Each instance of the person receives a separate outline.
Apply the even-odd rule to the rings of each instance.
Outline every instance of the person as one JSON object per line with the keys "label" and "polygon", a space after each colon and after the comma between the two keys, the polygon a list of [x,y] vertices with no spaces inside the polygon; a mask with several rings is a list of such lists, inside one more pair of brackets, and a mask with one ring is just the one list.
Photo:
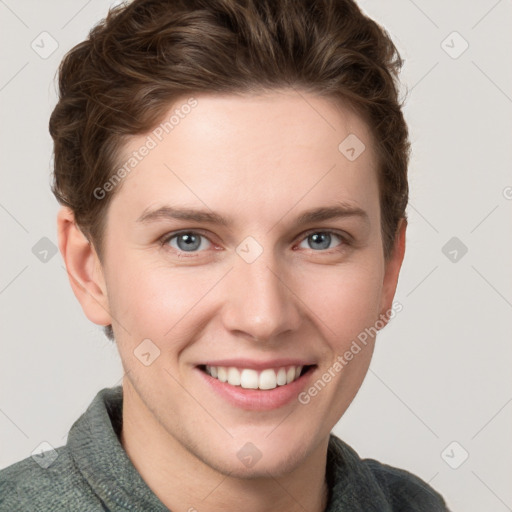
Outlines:
{"label": "person", "polygon": [[115,7],[62,61],[59,72],[59,99],[48,125],[54,142],[53,192],[61,205],[57,221],[59,245],[74,293],[89,321],[101,326],[117,346],[124,370],[122,386],[102,389],[71,428],[66,445],[25,458],[0,472],[0,510],[77,510],[220,511],[430,511],[448,510],[442,496],[418,476],[372,459],[361,459],[355,450],[331,432],[358,392],[369,367],[377,335],[400,307],[393,301],[405,250],[408,192],[407,172],[410,144],[398,92],[402,60],[387,31],[361,12],[353,0],[137,0]]}

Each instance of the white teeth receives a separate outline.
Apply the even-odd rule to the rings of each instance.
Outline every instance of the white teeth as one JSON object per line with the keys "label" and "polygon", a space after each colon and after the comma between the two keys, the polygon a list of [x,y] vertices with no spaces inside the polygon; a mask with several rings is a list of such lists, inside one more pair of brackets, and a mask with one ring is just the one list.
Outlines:
{"label": "white teeth", "polygon": [[286,370],[285,368],[281,368],[278,370],[277,377],[277,385],[285,385],[287,382],[286,374]]}
{"label": "white teeth", "polygon": [[240,373],[237,368],[233,367],[229,367],[227,371],[227,382],[231,385],[236,386],[240,385],[241,381],[241,377]]}
{"label": "white teeth", "polygon": [[222,367],[218,367],[217,370],[217,379],[221,381],[222,382],[226,382],[227,380],[227,372],[226,368]]}
{"label": "white teeth", "polygon": [[277,377],[275,371],[272,369],[266,369],[261,372],[259,378],[259,388],[263,390],[270,389],[274,389],[277,385]]}
{"label": "white teeth", "polygon": [[259,372],[253,369],[242,369],[241,371],[235,367],[218,367],[206,365],[206,373],[222,382],[235,386],[240,386],[246,389],[255,389],[268,390],[291,383],[299,377],[302,370],[303,366],[280,367],[277,371],[271,368],[263,370]]}
{"label": "white teeth", "polygon": [[259,381],[258,380],[258,374],[256,370],[250,369],[243,369],[241,373],[240,382],[241,387],[247,389],[257,389]]}

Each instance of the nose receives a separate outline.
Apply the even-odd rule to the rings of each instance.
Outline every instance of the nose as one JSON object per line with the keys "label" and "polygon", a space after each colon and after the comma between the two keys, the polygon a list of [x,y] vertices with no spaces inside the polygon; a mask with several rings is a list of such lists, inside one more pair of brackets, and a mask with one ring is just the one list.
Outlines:
{"label": "nose", "polygon": [[290,334],[298,329],[304,316],[301,312],[300,301],[293,291],[293,284],[290,278],[290,272],[283,269],[269,252],[264,251],[257,260],[249,263],[238,257],[234,267],[225,280],[227,298],[223,306],[222,317],[224,327],[229,331],[238,335],[242,334],[262,342],[268,342],[285,333]]}

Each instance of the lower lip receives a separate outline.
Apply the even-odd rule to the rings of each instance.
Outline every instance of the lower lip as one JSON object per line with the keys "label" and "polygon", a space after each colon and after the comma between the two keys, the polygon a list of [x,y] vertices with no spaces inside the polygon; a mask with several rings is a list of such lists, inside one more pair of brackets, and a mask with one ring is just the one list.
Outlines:
{"label": "lower lip", "polygon": [[291,383],[269,390],[249,389],[242,388],[241,386],[233,386],[227,383],[222,382],[196,367],[196,369],[204,380],[213,390],[230,403],[236,407],[247,410],[257,410],[257,411],[277,409],[297,399],[301,391],[305,388],[317,367],[311,367],[307,372]]}

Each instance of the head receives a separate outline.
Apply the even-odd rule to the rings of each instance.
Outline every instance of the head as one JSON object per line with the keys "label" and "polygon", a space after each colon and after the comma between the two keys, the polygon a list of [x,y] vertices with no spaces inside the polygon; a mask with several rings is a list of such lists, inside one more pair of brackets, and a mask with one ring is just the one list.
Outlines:
{"label": "head", "polygon": [[[389,318],[405,247],[409,143],[407,129],[398,98],[397,75],[402,62],[386,31],[361,13],[353,1],[221,0],[137,0],[114,9],[62,61],[59,78],[60,99],[49,121],[55,155],[53,191],[62,206],[58,219],[59,242],[73,289],[87,317],[116,341],[126,374],[124,382],[147,415],[200,460],[222,471],[256,476],[272,470],[275,474],[293,467],[323,441],[354,398],[367,372],[375,340],[375,328],[349,361],[340,359],[371,326],[383,327]],[[275,360],[307,362],[310,385],[323,378],[323,389],[275,408],[246,408],[229,402],[212,390],[205,378],[205,365],[230,359],[264,362]],[[233,455],[249,441],[264,454],[260,463],[248,469]]]}

